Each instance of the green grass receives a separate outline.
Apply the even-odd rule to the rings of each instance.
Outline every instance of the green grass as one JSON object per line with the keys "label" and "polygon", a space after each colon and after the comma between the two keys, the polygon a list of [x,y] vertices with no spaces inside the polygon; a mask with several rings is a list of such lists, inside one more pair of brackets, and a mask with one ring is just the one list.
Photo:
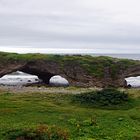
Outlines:
{"label": "green grass", "polygon": [[[3,140],[3,133],[12,129],[17,129],[35,127],[40,124],[55,125],[69,131],[70,136],[72,140],[132,140],[136,137],[139,138],[140,134],[140,90],[129,90],[129,93],[133,98],[128,104],[126,108],[120,106],[120,108],[108,109],[102,108],[97,108],[90,106],[85,106],[78,103],[73,103],[71,100],[74,95],[64,94],[58,94],[36,93],[15,94],[9,93],[1,93],[0,96],[0,139]],[[134,95],[138,95],[135,97]]]}

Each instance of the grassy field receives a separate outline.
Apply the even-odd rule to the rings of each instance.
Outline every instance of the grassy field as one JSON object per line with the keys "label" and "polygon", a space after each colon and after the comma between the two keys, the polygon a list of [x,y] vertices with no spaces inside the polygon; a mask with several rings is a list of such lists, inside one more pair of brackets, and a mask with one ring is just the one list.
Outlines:
{"label": "grassy field", "polygon": [[3,134],[7,131],[12,129],[25,128],[37,127],[36,126],[45,124],[50,125],[55,125],[59,127],[68,131],[69,133],[69,138],[72,140],[140,140],[140,90],[136,89],[132,89],[127,91],[132,98],[126,106],[127,107],[121,106],[118,108],[101,108],[97,108],[90,106],[86,106],[72,101],[73,95],[61,93],[57,94],[39,93],[23,93],[21,94],[5,93],[1,91],[0,98],[0,140],[4,140]]}

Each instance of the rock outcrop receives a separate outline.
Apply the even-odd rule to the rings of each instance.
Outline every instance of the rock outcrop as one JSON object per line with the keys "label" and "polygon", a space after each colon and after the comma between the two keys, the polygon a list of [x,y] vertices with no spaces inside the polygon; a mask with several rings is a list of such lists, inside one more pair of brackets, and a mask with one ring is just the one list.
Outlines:
{"label": "rock outcrop", "polygon": [[49,81],[51,77],[55,75],[59,75],[67,79],[70,85],[75,86],[82,86],[86,87],[91,86],[104,87],[109,86],[113,86],[117,87],[126,85],[125,78],[131,76],[140,76],[140,61],[129,60],[123,59],[119,59],[108,57],[103,57],[81,56],[66,56],[52,55],[32,54],[28,54],[24,55],[18,54],[0,53],[0,77],[1,77],[9,73],[16,71],[20,71],[31,74],[36,75],[41,79],[45,82],[43,83],[49,84]]}

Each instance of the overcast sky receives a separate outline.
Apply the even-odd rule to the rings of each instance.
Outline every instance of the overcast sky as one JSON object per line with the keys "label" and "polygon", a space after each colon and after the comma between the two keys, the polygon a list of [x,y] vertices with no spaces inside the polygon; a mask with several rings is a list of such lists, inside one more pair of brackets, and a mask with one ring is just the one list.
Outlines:
{"label": "overcast sky", "polygon": [[28,52],[66,52],[78,52],[85,53],[83,52],[102,53],[140,53],[140,0],[0,0],[0,51]]}

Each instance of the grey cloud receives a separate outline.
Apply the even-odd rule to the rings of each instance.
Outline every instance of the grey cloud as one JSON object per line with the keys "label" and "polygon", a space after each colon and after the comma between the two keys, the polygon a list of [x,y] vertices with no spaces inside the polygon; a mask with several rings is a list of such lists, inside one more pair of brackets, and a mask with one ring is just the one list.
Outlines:
{"label": "grey cloud", "polygon": [[[8,17],[4,19],[5,24],[1,23],[0,24],[1,30],[0,34],[1,40],[6,38],[11,39],[20,40],[21,42],[26,44],[34,42],[57,41],[72,42],[99,43],[103,43],[130,44],[140,44],[140,39],[139,32],[137,29],[133,34],[130,29],[130,31],[126,29],[125,32],[125,36],[123,32],[117,32],[116,29],[111,29],[112,31],[105,32],[98,30],[99,33],[92,31],[92,28],[94,29],[94,25],[91,29],[87,26],[82,28],[82,26],[78,27],[75,25],[76,26],[71,26],[71,24],[65,24],[65,22],[56,24],[57,22],[57,18],[55,22],[54,18],[52,23],[42,19],[38,17],[33,18],[31,17],[15,17]],[[41,26],[47,25],[45,30],[44,28],[46,27],[40,27],[38,30],[38,25],[37,23],[33,29],[31,26],[34,26],[34,23],[38,21],[45,22],[47,22]],[[18,23],[14,22],[18,20]],[[40,23],[39,23],[40,26],[42,24]]]}
{"label": "grey cloud", "polygon": [[[139,26],[140,21],[138,19],[130,20],[133,19],[133,12],[129,19],[127,19],[127,15],[125,15],[125,10],[123,14],[126,19],[122,19],[121,15],[118,10],[118,13],[112,9],[108,11],[104,11],[107,7],[100,4],[96,8],[96,2],[89,0],[81,0],[81,2],[78,0],[67,1],[61,0],[56,1],[56,0],[51,1],[45,0],[23,0],[0,0],[0,44],[3,46],[15,46],[19,45],[42,47],[73,48],[85,48],[86,45],[89,48],[101,48],[102,50],[107,48],[110,49],[114,49],[118,48],[127,49],[131,50],[131,47],[134,46],[133,49],[140,50],[138,47],[140,44],[140,24]],[[86,3],[87,2],[86,6],[82,5],[81,3]],[[110,0],[107,0],[107,4],[110,1]],[[120,0],[117,2],[120,3]]]}

